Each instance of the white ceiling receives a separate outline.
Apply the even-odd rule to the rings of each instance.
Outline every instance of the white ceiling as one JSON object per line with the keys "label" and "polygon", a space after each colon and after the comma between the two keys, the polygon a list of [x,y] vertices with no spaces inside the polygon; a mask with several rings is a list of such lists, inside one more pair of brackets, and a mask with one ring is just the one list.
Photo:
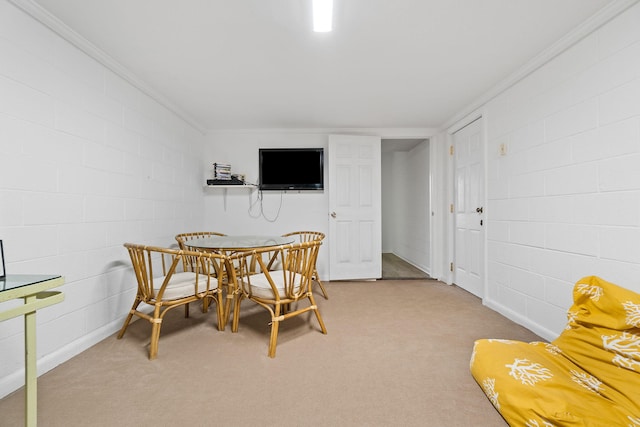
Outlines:
{"label": "white ceiling", "polygon": [[312,33],[310,0],[35,0],[41,6],[126,68],[141,81],[175,105],[203,129],[249,128],[436,128],[608,4],[607,0],[334,0],[334,31],[330,33]]}

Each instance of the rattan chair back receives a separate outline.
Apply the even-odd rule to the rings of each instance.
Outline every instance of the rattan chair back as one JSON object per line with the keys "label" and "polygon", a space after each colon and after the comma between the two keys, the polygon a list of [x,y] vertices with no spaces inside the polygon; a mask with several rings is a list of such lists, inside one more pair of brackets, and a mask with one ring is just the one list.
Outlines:
{"label": "rattan chair back", "polygon": [[[201,231],[197,232],[182,233],[175,236],[175,238],[181,250],[186,250],[197,251],[199,250],[189,246],[187,242],[195,240],[200,239],[216,236],[224,236],[226,235],[218,232]],[[216,270],[215,274],[217,277],[224,268],[220,265],[216,265]],[[187,267],[193,271],[193,265],[187,264]]]}
{"label": "rattan chair back", "polygon": [[[285,236],[296,236],[299,242],[307,242],[316,240],[321,241],[325,238],[325,234],[321,232],[315,231],[296,231],[288,233],[282,235]],[[316,265],[314,265],[312,280],[313,280],[314,284],[318,284],[320,288],[325,299],[328,299],[328,294],[322,282],[319,277]]]}
{"label": "rattan chair back", "polygon": [[[266,309],[271,314],[271,335],[268,352],[268,357],[275,357],[279,325],[282,321],[309,311],[313,311],[324,334],[327,334],[326,329],[311,290],[312,278],[316,260],[321,241],[316,240],[306,242],[280,246],[267,247],[250,251],[239,252],[230,257],[230,262],[235,264],[236,268],[228,272],[236,287],[233,314],[232,331],[236,332],[238,328],[241,301],[246,298]],[[274,255],[282,266],[280,270],[272,270],[268,268],[269,261]],[[292,310],[292,303],[297,303]]]}
{"label": "rattan chair back", "polygon": [[[227,258],[221,254],[179,250],[175,249],[126,243],[125,246],[130,256],[137,285],[137,291],[133,305],[117,337],[122,338],[134,315],[152,323],[152,329],[149,359],[156,359],[161,325],[164,317],[169,310],[181,306],[185,306],[185,317],[189,316],[188,307],[191,302],[202,301],[205,313],[211,301],[215,302],[219,330],[224,330],[225,316],[222,300],[222,283],[216,272],[220,265],[226,266]],[[150,305],[155,309],[150,314],[137,308],[142,303]]]}
{"label": "rattan chair back", "polygon": [[296,231],[283,234],[283,236],[295,236],[298,238],[298,242],[306,242],[315,240],[319,240],[321,241],[325,238],[325,234],[321,232],[315,231]]}
{"label": "rattan chair back", "polygon": [[185,242],[191,240],[211,237],[214,236],[225,236],[226,234],[221,233],[217,232],[207,231],[201,231],[197,232],[182,233],[177,235],[176,234],[175,238],[181,250],[189,250],[190,248],[185,245]]}

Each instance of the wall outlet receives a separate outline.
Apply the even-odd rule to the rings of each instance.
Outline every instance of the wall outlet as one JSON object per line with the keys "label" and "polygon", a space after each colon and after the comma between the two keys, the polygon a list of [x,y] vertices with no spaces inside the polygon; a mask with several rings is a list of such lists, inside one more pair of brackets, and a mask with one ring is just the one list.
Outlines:
{"label": "wall outlet", "polygon": [[499,155],[503,156],[507,154],[507,148],[506,144],[503,143],[499,145]]}

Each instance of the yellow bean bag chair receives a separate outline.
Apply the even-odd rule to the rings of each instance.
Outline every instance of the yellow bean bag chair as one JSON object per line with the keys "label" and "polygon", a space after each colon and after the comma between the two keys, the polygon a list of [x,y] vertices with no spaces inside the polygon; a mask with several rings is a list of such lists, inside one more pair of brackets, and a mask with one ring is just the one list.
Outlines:
{"label": "yellow bean bag chair", "polygon": [[610,426],[640,427],[640,295],[591,275],[577,282],[573,291],[574,303],[568,313],[568,324],[559,337],[551,343],[536,342],[528,343],[510,340],[484,339],[475,342],[470,364],[471,373],[493,405],[511,426],[541,427],[562,426]]}

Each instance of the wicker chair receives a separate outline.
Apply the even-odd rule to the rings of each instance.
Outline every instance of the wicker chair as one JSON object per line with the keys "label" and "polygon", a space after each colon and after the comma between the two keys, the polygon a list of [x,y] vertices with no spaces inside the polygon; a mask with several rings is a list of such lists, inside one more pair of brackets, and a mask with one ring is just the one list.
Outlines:
{"label": "wicker chair", "polygon": [[[321,241],[325,238],[325,234],[321,232],[313,231],[297,231],[293,232],[287,233],[282,236],[298,236],[298,242],[305,242],[312,241],[316,240]],[[316,266],[314,264],[312,280],[320,286],[322,293],[325,299],[328,299],[328,295],[326,290],[324,286],[319,277]]]}
{"label": "wicker chair", "polygon": [[[175,236],[175,238],[181,250],[195,250],[187,244],[188,241],[193,240],[206,238],[214,236],[225,236],[225,234],[214,232],[202,231],[204,232],[198,232],[182,233]],[[221,271],[224,273],[224,268],[220,265],[215,265],[215,275],[218,276]],[[189,267],[192,268],[192,266]]]}
{"label": "wicker chair", "polygon": [[[325,326],[311,291],[313,271],[321,241],[317,240],[306,242],[274,247],[268,247],[250,251],[238,252],[230,257],[230,262],[237,261],[238,268],[229,270],[230,277],[236,285],[232,326],[232,331],[237,333],[239,320],[240,305],[244,297],[268,310],[271,316],[271,333],[268,351],[268,357],[275,357],[279,325],[281,321],[310,311],[314,312],[318,321],[323,335],[327,333]],[[283,268],[279,270],[269,270],[268,263],[274,253]],[[299,304],[304,300],[308,300],[309,304],[303,307]],[[291,310],[292,304],[297,302],[295,309]]]}
{"label": "wicker chair", "polygon": [[175,238],[181,250],[189,250],[185,242],[196,239],[206,238],[214,236],[225,236],[226,234],[216,232],[203,231],[199,232],[182,233],[175,236]]}
{"label": "wicker chair", "polygon": [[[226,259],[223,255],[203,253],[126,243],[125,246],[129,253],[137,282],[137,293],[132,307],[117,337],[122,338],[134,315],[149,321],[152,325],[149,359],[153,360],[157,357],[159,336],[163,318],[170,309],[185,306],[185,317],[188,317],[188,303],[202,300],[205,313],[210,301],[216,301],[218,329],[224,331],[225,323],[224,309],[221,303],[222,298],[221,279],[214,274],[219,265],[226,265]],[[154,307],[151,315],[137,309],[142,302]]]}
{"label": "wicker chair", "polygon": [[[196,232],[182,233],[175,236],[175,238],[180,248],[184,250],[195,250],[187,244],[188,241],[193,240],[217,236],[226,236],[226,234],[208,231]],[[227,298],[224,311],[225,315],[225,319],[228,319],[232,303],[231,300],[233,297],[233,289],[229,288],[229,284],[225,276],[225,268],[221,265],[217,265],[215,269],[215,276],[221,278],[224,286],[228,288],[226,294]],[[203,310],[206,310],[206,300],[203,303]],[[206,252],[215,252],[211,250],[202,250]]]}

